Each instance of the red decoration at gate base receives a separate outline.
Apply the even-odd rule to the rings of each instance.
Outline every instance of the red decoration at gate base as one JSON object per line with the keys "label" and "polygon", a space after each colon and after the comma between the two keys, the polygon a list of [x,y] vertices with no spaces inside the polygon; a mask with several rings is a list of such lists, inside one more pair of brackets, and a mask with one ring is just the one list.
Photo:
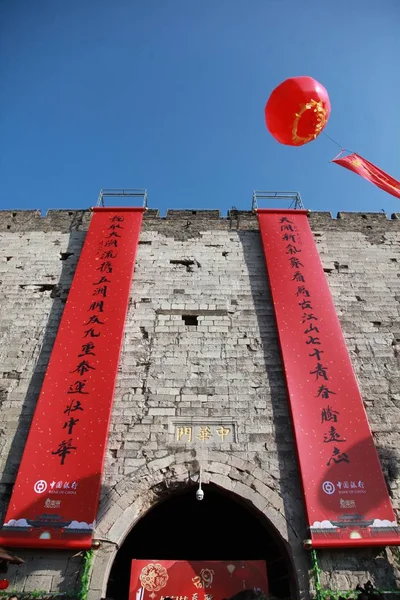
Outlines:
{"label": "red decoration at gate base", "polygon": [[329,118],[331,110],[329,97],[325,88],[313,78],[306,76],[289,78],[281,83],[272,93],[265,107],[265,116],[267,128],[273,137],[279,142],[286,145],[297,146],[303,145],[315,139],[323,130]]}
{"label": "red decoration at gate base", "polygon": [[8,588],[9,586],[9,581],[6,579],[2,579],[4,580],[0,580],[0,590],[4,590]]}
{"label": "red decoration at gate base", "polygon": [[165,600],[169,598],[176,600],[220,600],[237,594],[245,589],[257,588],[267,595],[268,586],[265,560],[239,561],[190,561],[168,560],[132,560],[129,600]]}
{"label": "red decoration at gate base", "polygon": [[250,572],[248,568],[247,569],[244,565],[239,568],[239,569],[235,571],[235,576],[239,579],[243,581],[247,580],[249,578]]}

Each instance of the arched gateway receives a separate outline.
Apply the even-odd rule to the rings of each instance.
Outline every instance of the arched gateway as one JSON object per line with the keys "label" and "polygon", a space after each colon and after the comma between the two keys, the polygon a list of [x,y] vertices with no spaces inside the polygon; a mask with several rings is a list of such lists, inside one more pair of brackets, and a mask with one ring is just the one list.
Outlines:
{"label": "arched gateway", "polygon": [[204,500],[199,503],[195,496],[199,462],[186,452],[161,459],[162,467],[156,470],[145,468],[136,471],[133,477],[122,483],[103,499],[101,515],[97,530],[100,547],[96,552],[91,579],[91,593],[97,597],[128,600],[131,559],[184,560],[266,560],[270,592],[279,598],[298,598],[305,583],[299,580],[299,574],[308,572],[299,536],[282,514],[282,500],[276,492],[263,484],[261,470],[245,462],[218,452],[213,452],[213,460],[202,463]]}

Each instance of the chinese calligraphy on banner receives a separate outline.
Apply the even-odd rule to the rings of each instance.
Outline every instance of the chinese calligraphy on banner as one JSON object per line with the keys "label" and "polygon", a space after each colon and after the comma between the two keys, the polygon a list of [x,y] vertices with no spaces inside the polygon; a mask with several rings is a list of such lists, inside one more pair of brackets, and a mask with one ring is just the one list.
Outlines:
{"label": "chinese calligraphy on banner", "polygon": [[163,600],[168,597],[174,600],[220,600],[230,597],[244,589],[257,588],[266,593],[268,592],[266,565],[264,561],[234,561],[230,562],[216,561],[208,561],[140,560],[132,560],[129,600]]}
{"label": "chinese calligraphy on banner", "polygon": [[358,386],[340,325],[307,217],[307,210],[258,210],[259,223],[278,330],[293,422],[307,513],[314,547],[381,545],[400,545],[400,533],[391,504]]}
{"label": "chinese calligraphy on banner", "polygon": [[143,208],[95,208],[61,321],[40,394],[0,538],[0,543],[9,546],[53,548],[90,548],[97,512],[103,464],[123,333],[143,212]]}

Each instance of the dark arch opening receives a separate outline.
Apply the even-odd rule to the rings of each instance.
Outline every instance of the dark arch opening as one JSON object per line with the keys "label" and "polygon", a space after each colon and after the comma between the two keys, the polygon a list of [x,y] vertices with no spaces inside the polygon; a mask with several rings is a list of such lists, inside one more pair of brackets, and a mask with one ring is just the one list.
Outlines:
{"label": "dark arch opening", "polygon": [[214,485],[203,485],[204,499],[199,502],[195,496],[196,487],[191,486],[183,491],[174,492],[150,510],[134,527],[128,535],[118,552],[110,574],[107,590],[107,598],[115,600],[128,600],[131,560],[136,559],[216,560],[266,560],[268,579],[270,593],[278,598],[285,599],[298,597],[293,569],[290,559],[282,541],[264,516],[239,497]]}

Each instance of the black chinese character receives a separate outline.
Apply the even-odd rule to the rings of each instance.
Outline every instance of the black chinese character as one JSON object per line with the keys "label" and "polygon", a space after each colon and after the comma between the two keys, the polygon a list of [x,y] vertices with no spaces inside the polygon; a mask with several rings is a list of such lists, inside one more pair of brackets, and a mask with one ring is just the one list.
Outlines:
{"label": "black chinese character", "polygon": [[118,247],[118,241],[116,240],[109,240],[104,243],[104,247]]}
{"label": "black chinese character", "polygon": [[[321,354],[325,352],[319,349],[314,348],[314,352],[311,354],[308,355],[311,357],[316,357],[317,361],[319,361],[321,357]],[[309,343],[311,342],[307,342],[305,343]],[[316,338],[315,339],[319,339],[317,338]],[[309,337],[311,338],[311,336]],[[312,338],[313,339],[315,338]]]}
{"label": "black chinese character", "polygon": [[113,269],[112,270],[112,265],[110,261],[106,261],[102,263],[96,270],[99,270],[100,272],[111,273]]}
{"label": "black chinese character", "polygon": [[61,465],[64,465],[64,463],[66,456],[70,454],[72,450],[76,450],[78,448],[74,446],[72,446],[72,438],[68,440],[69,441],[64,440],[60,443],[58,448],[56,451],[52,451],[53,456],[54,455],[59,455],[61,458]]}
{"label": "black chinese character", "polygon": [[89,337],[98,337],[102,334],[98,333],[95,333],[94,328],[90,328],[84,332],[84,338]]}
{"label": "black chinese character", "polygon": [[95,349],[95,344],[91,342],[82,345],[82,353],[77,356],[80,357],[88,355],[95,355],[95,353],[91,351]]}
{"label": "black chinese character", "polygon": [[290,263],[292,268],[296,268],[297,269],[304,266],[300,261],[299,259],[295,257],[291,257],[290,259]]}
{"label": "black chinese character", "polygon": [[286,246],[287,250],[286,254],[290,254],[291,255],[296,254],[301,252],[301,250],[297,249],[294,245],[290,244],[289,244]]}
{"label": "black chinese character", "polygon": [[329,434],[327,433],[324,434],[324,443],[337,442],[344,442],[347,440],[342,438],[341,438],[340,434],[337,432],[335,427],[331,425],[329,432]]}
{"label": "black chinese character", "polygon": [[329,395],[332,394],[332,395],[336,395],[336,393],[328,389],[326,386],[322,385],[321,385],[319,389],[316,397],[321,397],[325,399],[329,399]]}
{"label": "black chinese character", "polygon": [[83,389],[86,385],[86,379],[81,381],[79,380],[75,382],[76,383],[70,385],[67,393],[70,394],[88,394],[88,392],[83,391]]}
{"label": "black chinese character", "polygon": [[80,401],[75,399],[68,405],[64,411],[64,414],[66,414],[70,417],[70,413],[73,412],[78,411],[76,410],[82,411],[84,410]]}
{"label": "black chinese character", "polygon": [[107,294],[107,286],[105,285],[95,289],[92,295],[95,296],[101,295],[102,296],[105,298]]}
{"label": "black chinese character", "polygon": [[331,457],[327,463],[327,466],[330,466],[331,461],[332,461],[337,464],[341,462],[345,462],[350,463],[349,456],[345,453],[341,453],[339,449],[335,447],[334,449]]}
{"label": "black chinese character", "polygon": [[113,222],[122,222],[124,221],[124,217],[120,216],[114,216],[110,218],[110,221]]}
{"label": "black chinese character", "polygon": [[309,336],[309,338],[306,342],[307,345],[313,344],[314,345],[320,345],[321,343],[318,337]]}
{"label": "black chinese character", "polygon": [[88,311],[94,311],[98,309],[100,311],[98,312],[103,312],[104,306],[104,301],[102,300],[103,301],[92,302],[92,303],[89,308]]}
{"label": "black chinese character", "polygon": [[287,233],[283,235],[282,238],[283,241],[291,241],[295,243],[296,242],[296,238],[295,234],[291,234]]}
{"label": "black chinese character", "polygon": [[297,289],[296,296],[298,296],[302,295],[308,297],[310,297],[310,295],[308,291],[305,287],[306,286],[299,286]]}
{"label": "black chinese character", "polygon": [[305,282],[305,279],[303,275],[298,271],[293,275],[292,281],[303,282]]}
{"label": "black chinese character", "polygon": [[299,304],[299,305],[303,310],[310,309],[312,310],[312,306],[310,301],[308,300],[303,300],[297,304]]}
{"label": "black chinese character", "polygon": [[310,374],[316,374],[316,379],[317,381],[319,377],[323,377],[326,380],[328,380],[327,373],[326,375],[327,367],[323,367],[323,365],[322,364],[318,362],[314,371],[311,371]]}
{"label": "black chinese character", "polygon": [[108,238],[115,237],[121,238],[121,234],[120,236],[117,232],[113,231],[107,236]]}
{"label": "black chinese character", "polygon": [[302,317],[303,320],[302,321],[303,325],[306,321],[314,320],[318,320],[317,316],[316,318],[312,313],[304,313]]}
{"label": "black chinese character", "polygon": [[100,258],[104,260],[104,259],[115,258],[116,258],[118,254],[116,253],[113,254],[112,250],[109,250],[105,252],[104,251]]}
{"label": "black chinese character", "polygon": [[63,428],[68,428],[68,434],[71,435],[73,430],[73,428],[79,421],[79,419],[76,419],[72,417],[68,420],[70,421],[65,422]]}
{"label": "black chinese character", "polygon": [[110,225],[108,229],[113,229],[111,230],[120,229],[125,229],[118,224],[113,224],[111,225]]}
{"label": "black chinese character", "polygon": [[289,223],[293,224],[292,223],[287,217],[281,217],[280,221],[278,222],[283,223]]}
{"label": "black chinese character", "polygon": [[294,231],[293,227],[290,225],[281,225],[281,231]]}
{"label": "black chinese character", "polygon": [[102,276],[98,282],[94,282],[93,285],[100,285],[104,283],[111,283],[110,279],[109,281],[105,276]]}
{"label": "black chinese character", "polygon": [[308,328],[303,332],[306,334],[308,334],[314,331],[317,333],[319,333],[319,329],[316,327],[311,323]]}
{"label": "black chinese character", "polygon": [[76,370],[70,371],[71,373],[78,372],[81,376],[91,370],[95,370],[95,368],[90,365],[88,361],[84,360],[77,365]]}
{"label": "black chinese character", "polygon": [[327,407],[322,409],[321,416],[321,423],[330,421],[337,422],[337,416],[339,413],[338,411],[334,411],[329,405]]}
{"label": "black chinese character", "polygon": [[92,315],[89,319],[87,323],[84,323],[84,325],[95,324],[104,324],[104,322],[100,321],[98,315]]}

